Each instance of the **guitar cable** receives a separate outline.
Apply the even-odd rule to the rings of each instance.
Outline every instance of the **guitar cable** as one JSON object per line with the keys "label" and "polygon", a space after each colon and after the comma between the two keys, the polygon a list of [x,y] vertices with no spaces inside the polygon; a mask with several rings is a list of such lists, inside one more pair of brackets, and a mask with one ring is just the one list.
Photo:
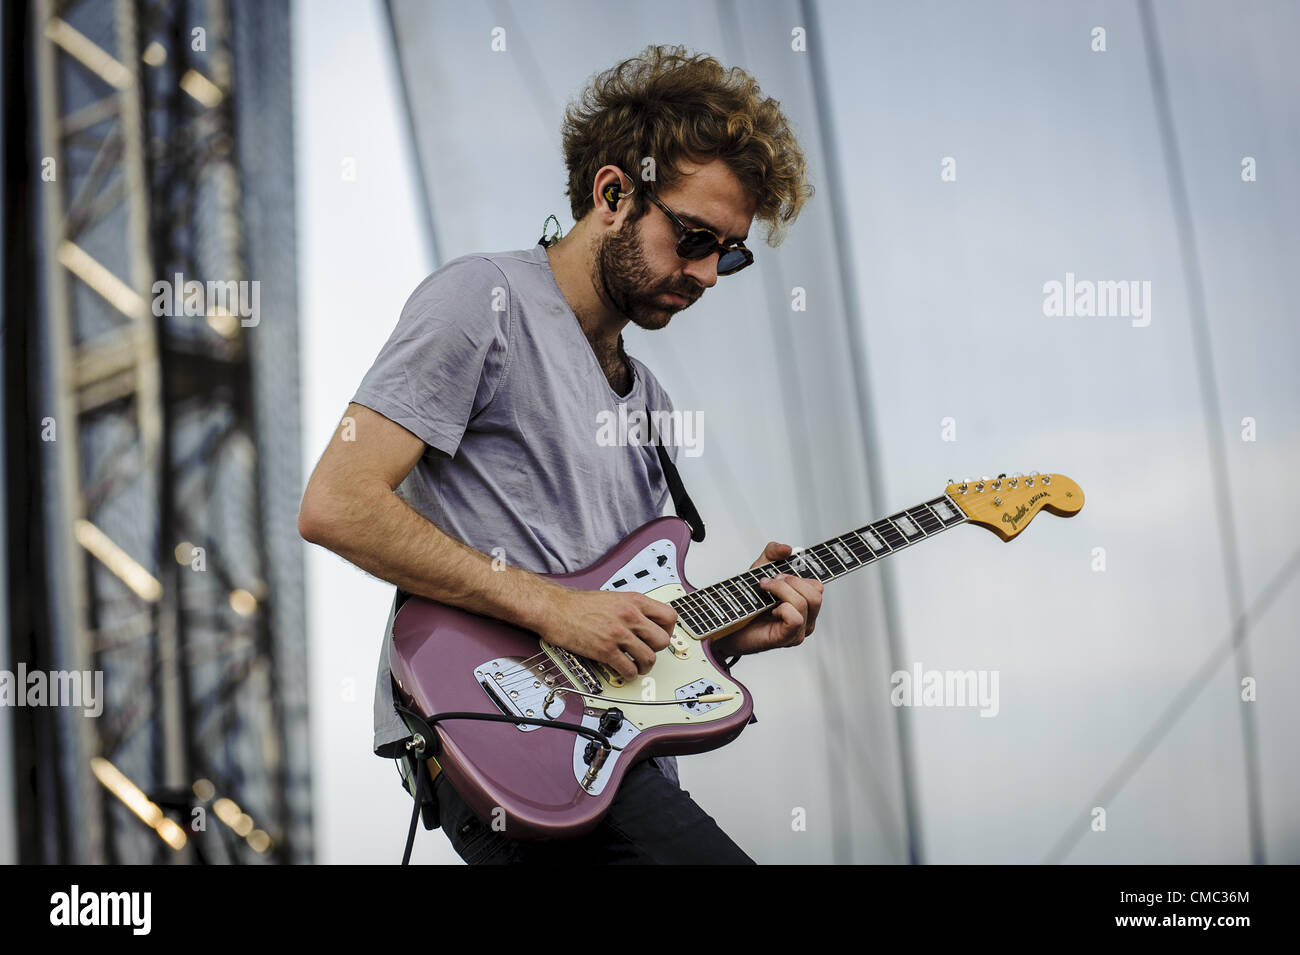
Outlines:
{"label": "guitar cable", "polygon": [[428,759],[437,756],[439,744],[433,725],[443,720],[463,719],[531,725],[567,730],[596,742],[608,753],[613,750],[621,751],[623,747],[613,745],[605,734],[580,724],[518,716],[457,711],[441,713],[427,718],[400,704],[394,703],[395,709],[414,724],[415,731],[406,744],[407,751],[413,756],[417,775],[415,801],[402,862],[404,866],[409,864],[426,785]]}

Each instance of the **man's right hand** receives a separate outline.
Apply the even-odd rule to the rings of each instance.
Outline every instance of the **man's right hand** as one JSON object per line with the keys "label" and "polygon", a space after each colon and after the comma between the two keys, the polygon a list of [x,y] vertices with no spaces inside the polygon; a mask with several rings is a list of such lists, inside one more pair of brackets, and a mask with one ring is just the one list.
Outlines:
{"label": "man's right hand", "polygon": [[655,663],[655,654],[668,646],[677,620],[677,613],[669,605],[637,593],[618,593],[606,591],[583,591],[561,588],[551,599],[546,618],[538,633],[546,641],[603,664],[627,679],[648,673]]}

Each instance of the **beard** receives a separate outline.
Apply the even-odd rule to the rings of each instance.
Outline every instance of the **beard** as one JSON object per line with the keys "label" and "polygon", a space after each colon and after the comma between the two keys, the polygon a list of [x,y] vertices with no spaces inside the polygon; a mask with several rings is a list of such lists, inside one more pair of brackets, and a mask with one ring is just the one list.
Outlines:
{"label": "beard", "polygon": [[[646,262],[634,221],[627,220],[618,232],[606,235],[598,242],[593,269],[594,285],[603,291],[612,307],[640,328],[655,330],[665,327],[675,312],[687,307],[699,296],[697,292],[657,280]],[[665,305],[658,300],[666,293],[678,294],[687,300],[686,306]]]}

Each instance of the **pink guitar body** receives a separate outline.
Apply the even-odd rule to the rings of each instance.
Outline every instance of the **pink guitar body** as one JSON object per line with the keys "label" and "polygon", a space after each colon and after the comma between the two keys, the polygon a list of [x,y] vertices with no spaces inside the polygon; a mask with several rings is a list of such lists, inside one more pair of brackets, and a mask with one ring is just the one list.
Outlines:
{"label": "pink guitar body", "polygon": [[[534,633],[412,595],[395,616],[389,661],[405,705],[425,716],[460,711],[526,716],[598,727],[607,710],[616,707],[624,720],[608,737],[615,747],[594,768],[585,758],[590,740],[564,729],[458,719],[437,723],[439,767],[475,812],[487,822],[504,817],[506,835],[515,839],[543,839],[575,836],[594,828],[605,813],[629,768],[650,756],[695,753],[719,748],[738,736],[749,720],[753,709],[748,691],[720,668],[707,640],[698,639],[681,613],[674,638],[647,675],[624,682],[605,667],[546,644]],[[665,603],[696,589],[686,581],[683,566],[691,535],[688,526],[678,518],[665,516],[640,527],[587,570],[548,577],[574,589],[641,592]],[[547,706],[546,695],[556,688],[585,690],[607,699],[589,699],[572,692],[557,694]],[[714,698],[713,702],[695,702],[700,695]]]}

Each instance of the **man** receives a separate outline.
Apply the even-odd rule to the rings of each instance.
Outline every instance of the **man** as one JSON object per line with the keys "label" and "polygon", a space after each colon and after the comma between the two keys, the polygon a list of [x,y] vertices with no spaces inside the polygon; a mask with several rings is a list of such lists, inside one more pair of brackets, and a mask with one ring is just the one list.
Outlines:
{"label": "man", "polygon": [[[565,118],[564,142],[574,229],[559,242],[514,252],[461,256],[426,278],[407,302],[396,328],[363,381],[306,488],[299,518],[300,534],[397,586],[393,611],[411,593],[511,622],[631,678],[647,673],[674,630],[675,611],[642,594],[572,591],[537,575],[585,568],[635,528],[661,515],[669,491],[653,444],[611,447],[597,440],[598,422],[625,403],[627,415],[673,410],[667,395],[646,366],[625,353],[620,332],[628,322],[658,330],[726,275],[753,262],[743,243],[755,215],[769,224],[769,245],[809,196],[803,157],[775,101],[762,97],[751,76],[676,48],[652,47],[599,76]],[[601,826],[581,839],[536,844],[513,840],[479,821],[431,761],[441,826],[465,861],[753,862],[679,786],[675,758],[648,759],[630,770]],[[812,632],[821,603],[821,582],[787,576],[761,582],[781,603],[716,644],[720,659],[798,644]],[[410,731],[395,712],[387,655],[389,615],[376,688],[375,753],[394,758]],[[753,566],[790,556],[791,547],[771,541]]]}

